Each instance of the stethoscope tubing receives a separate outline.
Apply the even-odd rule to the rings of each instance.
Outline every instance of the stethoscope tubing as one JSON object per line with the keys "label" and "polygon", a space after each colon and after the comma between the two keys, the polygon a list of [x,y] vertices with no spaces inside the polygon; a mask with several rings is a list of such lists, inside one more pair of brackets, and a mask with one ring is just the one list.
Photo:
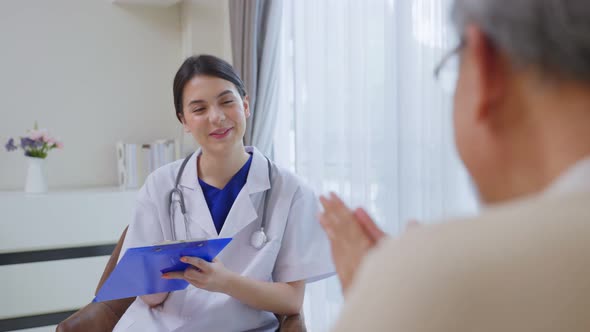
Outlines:
{"label": "stethoscope tubing", "polygon": [[[179,186],[180,181],[186,165],[194,153],[194,152],[185,158],[177,174],[175,182],[175,187],[169,192],[169,213],[171,237],[172,242],[177,240],[174,222],[175,212],[174,203],[178,202],[183,217],[187,239],[188,240],[192,238],[188,225],[188,220],[186,212],[187,212],[183,193]],[[268,175],[270,187],[264,194],[263,208],[260,229],[254,232],[251,237],[252,244],[256,249],[260,249],[266,241],[265,229],[266,225],[266,214],[271,191],[273,187],[272,182],[272,164],[268,158],[266,158],[268,167]],[[262,243],[255,243],[255,238],[263,238]],[[175,194],[179,198],[174,198]],[[259,232],[260,236],[255,236]]]}

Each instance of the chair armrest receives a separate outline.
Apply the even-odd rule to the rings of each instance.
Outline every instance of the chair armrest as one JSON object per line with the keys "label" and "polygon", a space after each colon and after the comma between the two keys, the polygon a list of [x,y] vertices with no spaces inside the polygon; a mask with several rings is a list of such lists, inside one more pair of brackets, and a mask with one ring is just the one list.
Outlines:
{"label": "chair armrest", "polygon": [[307,332],[303,316],[302,314],[295,314],[297,315],[283,316],[278,316],[280,325],[279,332]]}
{"label": "chair armrest", "polygon": [[59,332],[76,332],[80,331],[91,332],[103,332],[112,331],[116,324],[127,309],[136,298],[127,298],[125,299],[115,300],[89,304],[72,315],[58,325],[56,331]]}

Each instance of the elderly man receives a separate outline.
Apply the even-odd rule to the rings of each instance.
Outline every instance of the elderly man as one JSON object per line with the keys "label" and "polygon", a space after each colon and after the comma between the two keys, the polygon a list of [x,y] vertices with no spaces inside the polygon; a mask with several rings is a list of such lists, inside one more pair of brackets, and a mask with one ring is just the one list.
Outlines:
{"label": "elderly man", "polygon": [[460,61],[454,104],[455,139],[460,155],[475,183],[486,207],[479,217],[415,229],[397,238],[386,238],[362,209],[351,211],[334,195],[321,198],[325,209],[320,219],[332,242],[333,255],[346,297],[341,318],[336,324],[334,331],[450,331],[454,332],[473,331],[590,331],[590,3],[585,0],[455,0],[451,14],[462,41],[454,52]]}

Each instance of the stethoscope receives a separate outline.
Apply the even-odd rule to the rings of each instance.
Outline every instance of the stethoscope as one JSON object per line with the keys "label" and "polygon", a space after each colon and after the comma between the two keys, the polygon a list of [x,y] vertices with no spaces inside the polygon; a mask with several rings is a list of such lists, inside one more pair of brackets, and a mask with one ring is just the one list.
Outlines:
{"label": "stethoscope", "polygon": [[[176,176],[175,186],[171,191],[169,197],[169,210],[170,225],[172,241],[176,241],[176,234],[174,222],[174,203],[178,202],[183,216],[185,229],[187,236],[187,240],[192,239],[188,225],[188,219],[186,213],[186,207],[182,191],[179,186],[180,181],[185,167],[193,154],[191,154],[185,158]],[[263,208],[260,229],[252,233],[250,241],[252,246],[257,249],[261,249],[267,241],[267,237],[265,233],[266,215],[269,197],[269,193],[272,188],[272,165],[269,159],[266,157],[268,166],[268,175],[270,187],[264,194]],[[177,198],[174,198],[175,194]]]}

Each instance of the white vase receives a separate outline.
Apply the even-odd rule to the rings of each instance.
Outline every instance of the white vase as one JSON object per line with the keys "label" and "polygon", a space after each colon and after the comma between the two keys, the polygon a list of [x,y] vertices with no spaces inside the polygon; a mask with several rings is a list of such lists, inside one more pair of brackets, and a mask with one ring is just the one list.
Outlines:
{"label": "white vase", "polygon": [[44,193],[48,191],[47,179],[46,166],[46,160],[43,158],[30,157],[26,156],[28,167],[25,188],[25,193]]}

